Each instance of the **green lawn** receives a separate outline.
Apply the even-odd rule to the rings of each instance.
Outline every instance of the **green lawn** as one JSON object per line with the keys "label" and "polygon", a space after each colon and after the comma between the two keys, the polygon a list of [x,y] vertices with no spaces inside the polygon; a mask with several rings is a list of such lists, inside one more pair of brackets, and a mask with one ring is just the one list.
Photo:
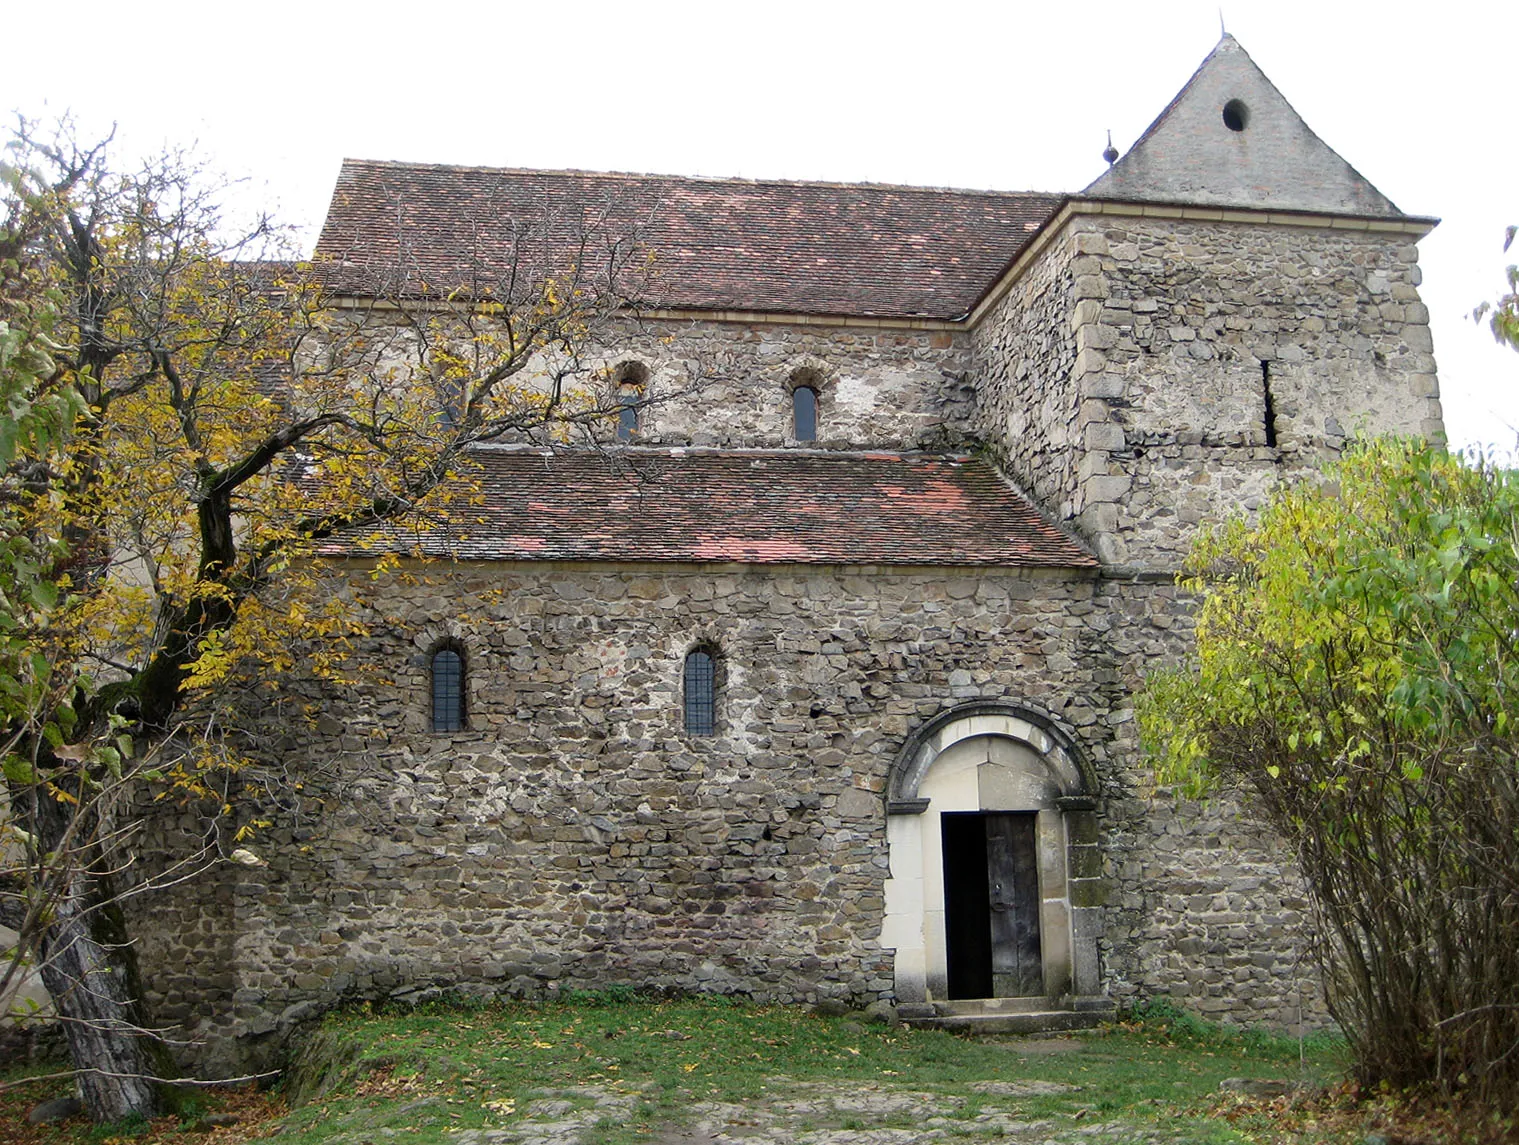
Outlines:
{"label": "green lawn", "polygon": [[1268,1077],[1321,1086],[1343,1073],[1343,1047],[1327,1038],[1308,1042],[1222,1033],[1164,1012],[1149,1019],[1050,1042],[1015,1038],[974,1039],[815,1016],[799,1009],[735,1004],[714,998],[651,1003],[600,996],[549,1004],[425,1010],[394,1014],[352,1012],[330,1018],[289,1085],[292,1104],[281,1145],[370,1141],[404,1135],[405,1142],[445,1142],[461,1129],[493,1129],[617,1145],[653,1139],[677,1140],[681,1127],[705,1122],[733,1135],[794,1135],[830,1129],[916,1128],[952,1139],[1107,1140],[1226,1141],[1359,1141],[1359,1137],[1310,1130],[1281,1137],[1282,1122],[1264,1108],[1232,1122],[1219,1115],[1231,1102],[1218,1093],[1225,1077]]}
{"label": "green lawn", "polygon": [[[884,1145],[921,1139],[1103,1145],[1107,1142],[1290,1143],[1294,1145],[1361,1145],[1377,1111],[1338,1099],[1247,1101],[1219,1091],[1223,1078],[1272,1078],[1316,1089],[1337,1082],[1345,1070],[1344,1044],[1326,1037],[1299,1041],[1218,1030],[1160,1007],[1142,1018],[1087,1033],[1046,1038],[970,1038],[709,998],[651,1001],[613,990],[544,1004],[516,1003],[387,1011],[353,1010],[330,1016],[281,1083],[288,1108],[261,1095],[198,1091],[186,1113],[147,1125],[93,1127],[81,1119],[34,1129],[24,1126],[27,1108],[70,1090],[64,1079],[0,1091],[0,1145],[159,1145],[181,1141],[229,1145],[278,1132],[279,1145],[528,1145],[539,1142],[594,1145],[688,1145],[717,1135],[755,1145]],[[220,1111],[241,1117],[238,1127],[209,1130],[196,1119]],[[7,1082],[47,1069],[10,1070]]]}

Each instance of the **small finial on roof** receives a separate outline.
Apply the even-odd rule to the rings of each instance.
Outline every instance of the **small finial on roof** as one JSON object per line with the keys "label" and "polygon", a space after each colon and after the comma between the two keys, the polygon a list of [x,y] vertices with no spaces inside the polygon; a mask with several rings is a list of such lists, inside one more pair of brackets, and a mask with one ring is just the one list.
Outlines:
{"label": "small finial on roof", "polygon": [[1218,10],[1219,14],[1221,39],[1228,39],[1229,35],[1226,28],[1222,5]]}
{"label": "small finial on roof", "polygon": [[1103,153],[1103,157],[1111,167],[1119,157],[1119,152],[1113,144],[1111,137],[1111,130],[1109,129],[1107,133],[1107,145]]}

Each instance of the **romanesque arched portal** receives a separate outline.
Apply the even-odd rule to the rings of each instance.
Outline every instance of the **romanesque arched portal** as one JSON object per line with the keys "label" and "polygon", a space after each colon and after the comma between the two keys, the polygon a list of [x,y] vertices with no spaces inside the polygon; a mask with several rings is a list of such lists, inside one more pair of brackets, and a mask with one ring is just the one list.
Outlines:
{"label": "romanesque arched portal", "polygon": [[893,768],[888,793],[888,832],[890,864],[882,945],[895,948],[896,995],[901,1002],[943,1001],[953,998],[1042,996],[1053,1002],[1100,993],[1097,945],[1102,914],[1095,904],[1102,866],[1097,838],[1095,777],[1072,737],[1050,716],[1026,705],[975,701],[943,712],[911,736]]}

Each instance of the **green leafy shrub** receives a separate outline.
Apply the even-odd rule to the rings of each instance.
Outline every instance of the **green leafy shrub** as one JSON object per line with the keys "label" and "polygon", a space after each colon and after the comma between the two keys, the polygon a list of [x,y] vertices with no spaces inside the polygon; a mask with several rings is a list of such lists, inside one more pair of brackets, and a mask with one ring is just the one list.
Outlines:
{"label": "green leafy shrub", "polygon": [[1359,444],[1321,480],[1279,492],[1255,523],[1237,520],[1200,539],[1186,567],[1185,583],[1202,597],[1194,662],[1151,677],[1140,701],[1141,728],[1161,780],[1198,795],[1220,785],[1234,789],[1291,842],[1318,909],[1328,1003],[1350,1042],[1362,1082],[1435,1086],[1507,1109],[1519,1108],[1519,732],[1519,476],[1481,460],[1467,461],[1420,442],[1381,440]]}

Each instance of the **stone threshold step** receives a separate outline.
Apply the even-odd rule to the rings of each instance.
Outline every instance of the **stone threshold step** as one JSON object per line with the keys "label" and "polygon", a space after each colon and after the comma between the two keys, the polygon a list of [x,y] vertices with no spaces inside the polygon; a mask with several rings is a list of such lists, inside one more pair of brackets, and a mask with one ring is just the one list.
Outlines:
{"label": "stone threshold step", "polygon": [[1057,1009],[1035,1009],[1012,1001],[992,1000],[942,1003],[899,1008],[898,1012],[905,1024],[915,1027],[990,1034],[1024,1034],[1094,1028],[1112,1017],[1114,1009],[1109,999],[1106,1005],[1095,1005],[1082,998],[1083,1003]]}
{"label": "stone threshold step", "polygon": [[937,1015],[992,1014],[1045,1012],[1084,1008],[1069,1003],[1065,998],[1057,1000],[1042,996],[1024,997],[973,999],[965,999],[949,1001],[937,1001],[929,1004]]}
{"label": "stone threshold step", "polygon": [[1102,1023],[1107,1015],[1099,1012],[1049,1011],[1001,1014],[967,1015],[941,1015],[929,1018],[905,1019],[905,1024],[913,1027],[982,1034],[1026,1034],[1094,1028]]}

